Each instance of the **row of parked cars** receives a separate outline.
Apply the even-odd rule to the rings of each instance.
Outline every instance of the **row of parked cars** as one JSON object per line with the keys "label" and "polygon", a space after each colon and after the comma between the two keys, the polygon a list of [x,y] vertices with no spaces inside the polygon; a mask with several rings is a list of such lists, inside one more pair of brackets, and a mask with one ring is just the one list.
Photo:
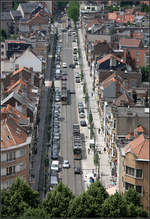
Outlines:
{"label": "row of parked cars", "polygon": [[[84,106],[82,102],[79,102],[78,104],[78,108],[79,118],[81,119],[85,118],[85,115]],[[81,120],[80,123],[80,124],[82,127],[86,127],[87,125],[86,121],[85,120]]]}

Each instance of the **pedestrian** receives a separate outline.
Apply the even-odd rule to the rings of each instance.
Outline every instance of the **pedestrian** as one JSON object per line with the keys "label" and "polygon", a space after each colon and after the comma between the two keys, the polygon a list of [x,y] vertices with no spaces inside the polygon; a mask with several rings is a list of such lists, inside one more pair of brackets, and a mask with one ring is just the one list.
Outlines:
{"label": "pedestrian", "polygon": [[90,152],[90,148],[88,148],[88,155]]}

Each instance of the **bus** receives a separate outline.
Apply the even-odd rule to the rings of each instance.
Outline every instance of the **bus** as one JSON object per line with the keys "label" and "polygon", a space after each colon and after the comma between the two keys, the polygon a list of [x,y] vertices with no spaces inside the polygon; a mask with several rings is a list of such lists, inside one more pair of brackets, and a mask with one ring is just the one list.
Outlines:
{"label": "bus", "polygon": [[61,100],[63,105],[66,105],[67,103],[68,98],[67,97],[67,90],[62,90],[61,93]]}
{"label": "bus", "polygon": [[77,160],[81,160],[82,158],[82,144],[80,130],[80,126],[77,124],[73,124],[73,143],[72,141],[73,145],[73,149],[74,159]]}

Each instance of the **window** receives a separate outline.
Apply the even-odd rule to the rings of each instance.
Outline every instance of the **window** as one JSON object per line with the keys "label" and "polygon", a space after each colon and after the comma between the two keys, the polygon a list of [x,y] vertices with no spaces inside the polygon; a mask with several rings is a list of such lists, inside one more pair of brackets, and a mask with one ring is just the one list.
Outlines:
{"label": "window", "polygon": [[139,58],[136,58],[136,62],[139,62]]}
{"label": "window", "polygon": [[7,155],[7,162],[16,160],[16,152],[14,151],[12,152],[8,152]]}
{"label": "window", "polygon": [[135,188],[138,193],[142,194],[143,192],[143,187],[139,185],[136,185]]}
{"label": "window", "polygon": [[20,150],[20,154],[21,156],[25,156],[25,151],[26,153],[25,148],[24,148]]}
{"label": "window", "polygon": [[7,167],[7,174],[6,172],[7,176],[12,175],[16,173],[16,167],[14,166],[9,166],[11,167]]}
{"label": "window", "polygon": [[139,51],[136,51],[136,55],[139,55]]}
{"label": "window", "polygon": [[126,174],[132,176],[136,175],[134,173],[134,168],[133,168],[126,166]]}
{"label": "window", "polygon": [[26,166],[25,162],[24,162],[20,164],[20,171],[25,169],[26,167]]}
{"label": "window", "polygon": [[143,178],[143,173],[142,169],[136,169],[136,178]]}
{"label": "window", "polygon": [[134,188],[134,185],[129,183],[125,182],[125,190],[127,190],[131,188]]}

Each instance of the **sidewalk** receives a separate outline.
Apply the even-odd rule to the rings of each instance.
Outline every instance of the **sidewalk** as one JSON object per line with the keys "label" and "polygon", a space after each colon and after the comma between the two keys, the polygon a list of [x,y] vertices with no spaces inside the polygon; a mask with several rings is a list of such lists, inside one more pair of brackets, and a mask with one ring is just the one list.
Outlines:
{"label": "sidewalk", "polygon": [[[94,123],[95,135],[96,138],[95,139],[96,146],[98,147],[98,151],[101,151],[101,154],[99,155],[100,161],[100,171],[99,176],[100,174],[100,180],[106,188],[109,188],[112,183],[111,176],[111,170],[110,165],[108,161],[108,156],[107,152],[104,152],[105,144],[104,140],[104,136],[100,133],[99,134],[98,130],[100,127],[100,119],[98,110],[98,106],[96,101],[95,94],[93,92],[92,87],[92,79],[90,76],[90,69],[87,62],[84,47],[83,37],[82,34],[81,29],[79,29],[78,34],[79,34],[80,44],[80,49],[83,62],[83,69],[85,80],[86,80],[87,88],[89,96],[89,105],[91,109],[92,114]],[[86,168],[88,167],[92,169],[94,165],[93,160],[94,154],[88,154],[87,152],[87,159],[82,161],[82,166]],[[89,146],[89,138],[88,136],[88,141],[86,145],[86,151]],[[80,88],[80,97],[81,95],[81,90],[82,90],[83,93],[83,89],[81,89]],[[91,94],[92,92],[93,94],[93,96],[91,96]]]}

